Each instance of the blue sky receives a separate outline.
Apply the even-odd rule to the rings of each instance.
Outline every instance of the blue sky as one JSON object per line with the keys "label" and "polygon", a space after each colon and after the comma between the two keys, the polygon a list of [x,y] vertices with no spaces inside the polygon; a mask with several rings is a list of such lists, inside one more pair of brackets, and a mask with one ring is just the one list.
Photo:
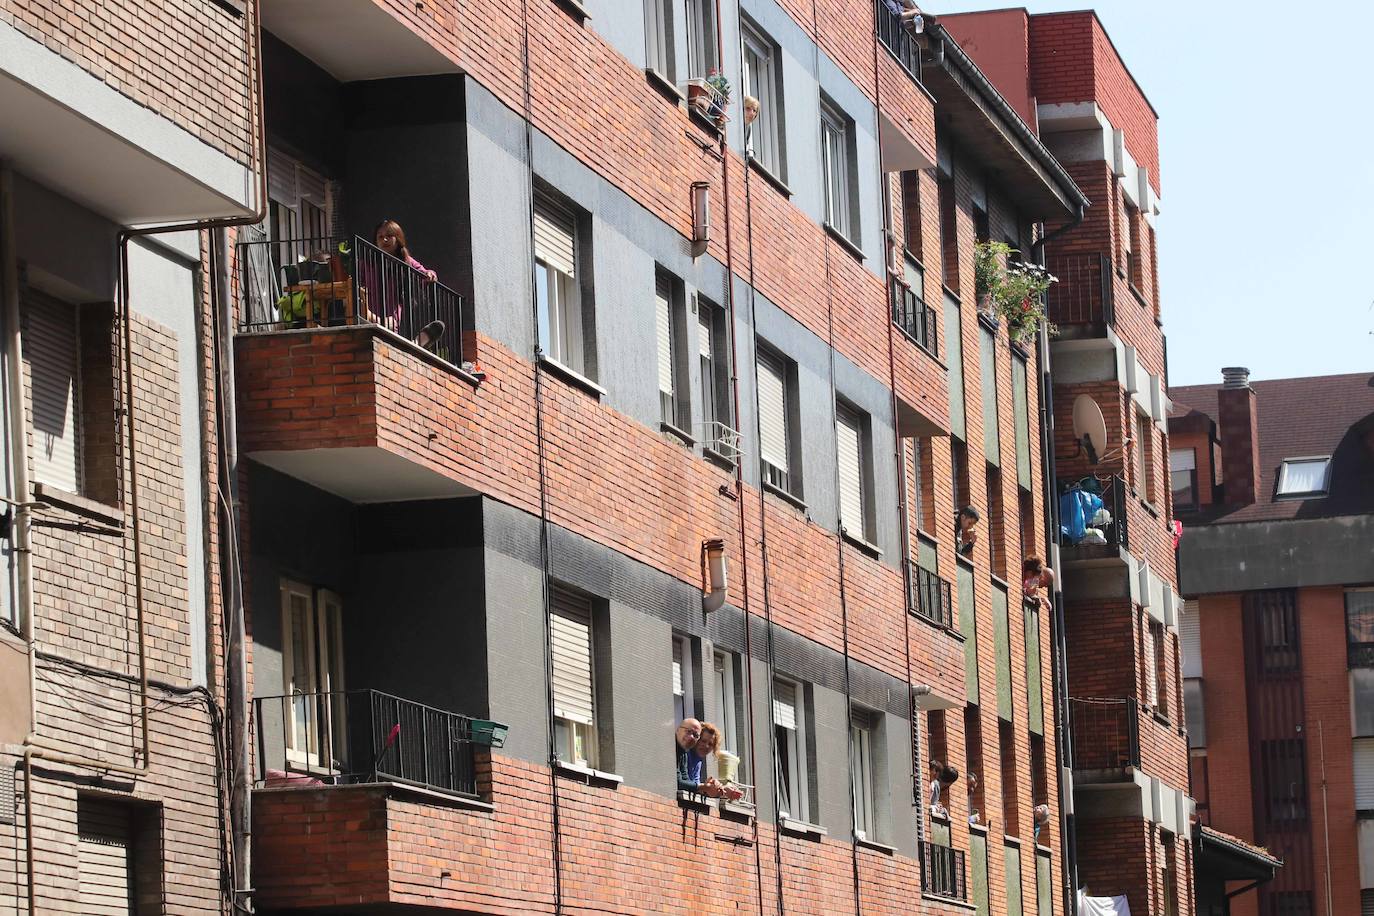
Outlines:
{"label": "blue sky", "polygon": [[[1170,383],[1176,385],[1219,382],[1221,366],[1246,365],[1257,379],[1374,371],[1374,286],[1365,270],[1374,263],[1374,97],[1374,4],[1364,2],[1284,4],[1261,2],[1082,0],[1027,3],[1031,13],[1095,7],[1116,47],[1160,116],[1162,195],[1158,234],[1164,328],[1169,342]],[[933,14],[995,8],[1001,3],[926,0]]]}

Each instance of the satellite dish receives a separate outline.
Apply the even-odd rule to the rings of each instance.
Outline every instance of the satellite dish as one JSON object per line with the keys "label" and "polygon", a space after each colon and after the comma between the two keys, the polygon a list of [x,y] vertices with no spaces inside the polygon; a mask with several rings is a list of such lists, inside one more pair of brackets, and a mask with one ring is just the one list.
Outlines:
{"label": "satellite dish", "polygon": [[1100,457],[1106,450],[1107,437],[1105,420],[1101,410],[1092,398],[1086,394],[1080,394],[1075,400],[1073,407],[1073,424],[1075,436],[1080,445],[1088,453],[1089,463],[1096,465]]}

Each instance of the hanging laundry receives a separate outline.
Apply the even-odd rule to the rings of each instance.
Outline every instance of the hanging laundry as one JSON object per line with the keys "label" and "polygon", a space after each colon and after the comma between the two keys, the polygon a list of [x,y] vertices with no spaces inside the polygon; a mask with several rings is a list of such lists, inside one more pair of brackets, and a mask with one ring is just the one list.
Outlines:
{"label": "hanging laundry", "polygon": [[1109,897],[1096,897],[1088,896],[1085,890],[1079,889],[1078,894],[1078,911],[1077,916],[1130,916],[1130,908],[1128,898],[1124,895]]}

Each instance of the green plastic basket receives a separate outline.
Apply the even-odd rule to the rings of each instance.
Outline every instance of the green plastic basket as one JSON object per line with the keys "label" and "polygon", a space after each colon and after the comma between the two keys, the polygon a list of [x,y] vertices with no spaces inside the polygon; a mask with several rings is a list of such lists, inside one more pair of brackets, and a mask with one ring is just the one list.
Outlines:
{"label": "green plastic basket", "polygon": [[507,725],[490,720],[474,719],[471,724],[471,740],[475,744],[498,748],[502,748],[509,729]]}

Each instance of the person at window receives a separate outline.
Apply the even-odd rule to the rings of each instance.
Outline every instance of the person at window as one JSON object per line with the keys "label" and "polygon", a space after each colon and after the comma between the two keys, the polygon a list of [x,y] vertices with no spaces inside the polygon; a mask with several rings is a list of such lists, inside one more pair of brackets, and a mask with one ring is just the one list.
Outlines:
{"label": "person at window", "polygon": [[930,781],[929,785],[930,799],[930,809],[932,817],[946,819],[950,816],[948,810],[942,802],[943,793],[958,779],[958,770],[938,760],[930,760]]}
{"label": "person at window", "polygon": [[1055,579],[1054,571],[1045,565],[1042,559],[1035,554],[1024,558],[1022,571],[1023,579],[1023,590],[1026,597],[1037,600],[1041,608],[1050,609],[1051,601],[1049,595],[1053,590]]}
{"label": "person at window", "polygon": [[713,777],[705,777],[705,759],[695,751],[701,739],[703,728],[701,722],[694,718],[686,718],[678,726],[675,737],[675,751],[677,763],[677,791],[719,798],[723,793],[719,782]]}
{"label": "person at window", "polygon": [[956,519],[956,533],[957,549],[960,555],[971,558],[977,539],[977,526],[981,519],[979,512],[973,506],[969,505],[960,509]]}
{"label": "person at window", "polygon": [[1033,819],[1034,841],[1038,844],[1042,829],[1048,825],[1049,821],[1049,811],[1048,806],[1044,804],[1039,804],[1033,810]]}
{"label": "person at window", "polygon": [[970,826],[977,825],[980,820],[980,813],[976,810],[975,799],[976,791],[978,783],[978,777],[976,773],[970,771],[967,775],[966,781],[969,809],[969,815],[968,819]]}
{"label": "person at window", "polygon": [[[437,274],[423,265],[410,253],[404,232],[396,220],[384,219],[378,225],[374,233],[375,243],[382,251],[406,264],[409,268],[422,276],[427,284],[437,282]],[[381,313],[385,324],[393,330],[400,330],[403,305],[400,296],[400,291],[407,285],[402,277],[385,277],[386,270],[383,266],[384,278],[370,278],[375,282],[364,285],[384,287],[381,291]],[[420,331],[414,341],[428,350],[443,336],[446,327],[443,321],[436,319],[427,323]]]}
{"label": "person at window", "polygon": [[[722,739],[721,733],[718,727],[710,722],[701,723],[701,731],[696,745],[690,753],[701,760],[704,769],[707,758],[720,750]],[[724,798],[729,801],[735,801],[743,796],[743,792],[734,786],[721,783],[714,777],[709,777],[706,784],[717,786],[720,790],[720,797]]]}

